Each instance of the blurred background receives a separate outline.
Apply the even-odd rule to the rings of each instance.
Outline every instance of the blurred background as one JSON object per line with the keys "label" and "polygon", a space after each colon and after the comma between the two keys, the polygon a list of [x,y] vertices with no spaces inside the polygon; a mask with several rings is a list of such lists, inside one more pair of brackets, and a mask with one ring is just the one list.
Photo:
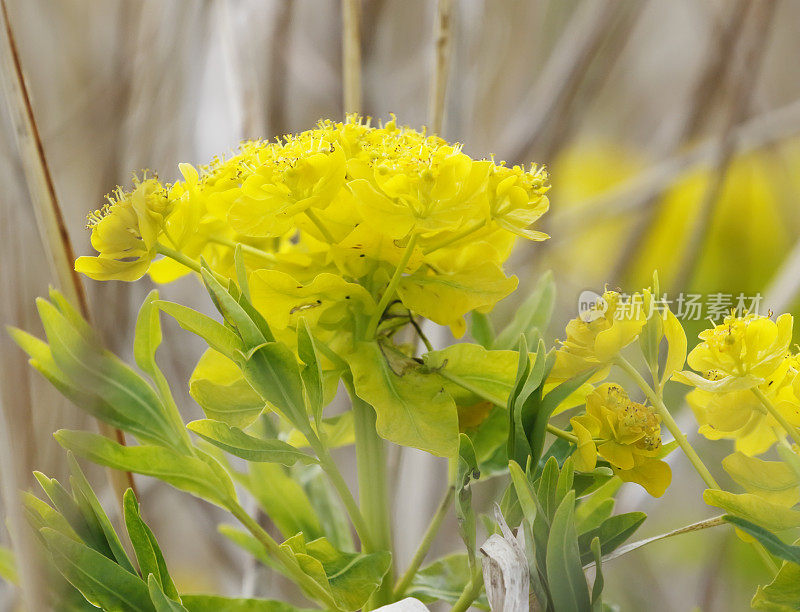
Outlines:
{"label": "blurred background", "polygon": [[[559,296],[548,340],[559,337],[583,289],[601,290],[606,283],[627,292],[649,285],[655,268],[671,301],[681,293],[707,296],[762,296],[761,311],[796,311],[800,294],[800,45],[800,3],[787,0],[457,0],[354,0],[8,0],[3,44],[6,103],[0,115],[0,322],[41,333],[33,300],[57,282],[37,226],[36,203],[42,191],[18,123],[8,34],[14,37],[54,190],[76,254],[89,253],[85,218],[117,184],[128,185],[131,172],[149,167],[167,181],[177,177],[177,162],[204,163],[246,138],[267,138],[312,127],[319,118],[342,119],[345,108],[343,56],[342,4],[359,10],[361,111],[381,120],[396,112],[399,122],[415,127],[440,124],[443,137],[463,143],[467,153],[521,163],[544,162],[552,173],[551,210],[542,221],[551,241],[519,245],[511,264],[522,288],[491,315],[499,326],[546,269],[555,273]],[[727,528],[658,543],[608,564],[607,597],[626,610],[744,610],[763,575],[757,559]],[[51,436],[57,428],[95,427],[27,366],[23,353],[0,333],[0,360],[3,418],[0,445],[3,509],[25,565],[26,546],[13,500],[18,489],[33,489],[32,469],[63,479],[66,458]],[[206,504],[139,476],[142,512],[160,539],[176,579],[186,590],[279,597],[283,587],[215,533],[220,516]],[[440,497],[445,465],[420,452],[395,453],[397,538],[401,566],[411,556]],[[674,485],[657,503],[633,487],[622,489],[619,510],[643,509],[651,515],[637,537],[656,534],[716,514],[701,502],[702,484],[686,460],[673,454]],[[144,279],[136,284],[86,282],[89,310],[109,349],[129,358],[136,311],[152,284]],[[202,415],[187,393],[187,381],[203,346],[167,323],[159,357],[173,384],[187,421]],[[192,278],[162,288],[162,296],[208,311],[209,306]],[[701,455],[716,467],[733,445],[696,440]],[[115,508],[101,469],[89,471],[110,512]],[[16,609],[18,593],[0,583],[0,609]],[[453,523],[450,540],[440,536],[433,552],[444,553],[459,546]],[[486,512],[497,485],[475,485]],[[697,431],[691,414],[683,409],[678,417],[685,431]],[[691,340],[708,322],[700,319],[687,324]]]}

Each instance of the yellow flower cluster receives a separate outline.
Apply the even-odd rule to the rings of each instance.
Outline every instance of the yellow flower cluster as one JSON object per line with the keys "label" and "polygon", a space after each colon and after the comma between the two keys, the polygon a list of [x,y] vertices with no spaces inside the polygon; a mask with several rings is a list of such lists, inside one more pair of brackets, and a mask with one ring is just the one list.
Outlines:
{"label": "yellow flower cluster", "polygon": [[765,453],[776,441],[782,440],[800,425],[800,359],[789,350],[792,334],[792,316],[786,313],[773,321],[767,317],[750,314],[739,316],[731,314],[722,323],[701,333],[699,337],[702,341],[688,356],[688,364],[700,373],[680,372],[675,374],[673,379],[697,387],[687,395],[687,401],[692,408],[700,425],[700,433],[710,439],[734,439],[737,450],[749,456]]}
{"label": "yellow flower cluster", "polygon": [[[240,243],[250,278],[254,304],[279,325],[292,326],[299,315],[332,326],[353,314],[380,317],[398,301],[405,310],[451,327],[458,336],[464,332],[463,315],[472,310],[487,311],[516,288],[517,280],[501,270],[517,236],[539,241],[548,237],[531,227],[548,208],[548,175],[542,167],[508,167],[490,160],[474,160],[441,138],[396,125],[394,119],[379,128],[354,116],[343,123],[320,121],[318,128],[271,142],[246,142],[230,159],[218,159],[199,170],[181,163],[182,181],[163,186],[154,179],[138,182],[131,193],[118,192],[111,205],[94,216],[92,243],[100,255],[80,258],[75,268],[95,279],[136,280],[148,271],[157,282],[167,282],[190,271],[185,261],[203,259],[216,273],[233,277],[233,249]],[[158,252],[170,257],[153,261]]]}
{"label": "yellow flower cluster", "polygon": [[589,471],[595,468],[598,455],[607,461],[622,480],[639,483],[653,496],[661,497],[671,481],[671,471],[668,465],[659,459],[661,444],[660,416],[651,408],[632,401],[623,388],[615,384],[605,383],[593,391],[586,399],[586,412],[571,419],[573,430],[578,439],[577,448],[574,454],[576,468],[583,471]]}

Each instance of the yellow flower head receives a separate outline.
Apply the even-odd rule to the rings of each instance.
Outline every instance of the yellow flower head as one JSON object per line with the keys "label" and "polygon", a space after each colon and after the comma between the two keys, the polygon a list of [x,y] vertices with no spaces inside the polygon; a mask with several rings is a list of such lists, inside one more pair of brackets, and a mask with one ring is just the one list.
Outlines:
{"label": "yellow flower head", "polygon": [[[736,450],[750,456],[764,453],[776,442],[785,438],[786,432],[779,422],[768,413],[757,396],[748,389],[738,389],[726,392],[710,391],[697,387],[685,396],[695,415],[701,434],[711,440],[730,439],[735,441]],[[790,425],[800,426],[800,377],[798,373],[798,356],[790,355],[781,361],[776,370],[757,386]]]}
{"label": "yellow flower head", "polygon": [[74,269],[96,280],[116,279],[130,281],[136,280],[145,274],[156,252],[155,247],[159,236],[163,229],[165,218],[171,207],[166,191],[156,178],[135,178],[133,191],[125,192],[119,187],[108,199],[107,204],[87,217],[87,227],[91,228],[91,244],[100,255],[93,257],[79,257]]}
{"label": "yellow flower head", "polygon": [[621,386],[607,383],[600,386],[587,396],[585,414],[572,418],[570,422],[578,439],[578,447],[574,454],[577,469],[587,472],[595,468],[598,455],[606,460],[618,476],[624,480],[641,484],[652,496],[661,497],[671,480],[671,471],[668,465],[658,458],[661,446],[660,416],[650,407],[632,401]]}
{"label": "yellow flower head", "polygon": [[641,294],[635,294],[627,301],[623,302],[619,293],[607,290],[603,295],[590,309],[568,323],[566,328],[567,339],[561,342],[561,346],[557,352],[556,362],[550,376],[551,380],[566,380],[593,367],[607,365],[621,350],[637,338],[647,320],[647,312],[650,302],[650,294],[646,290]]}
{"label": "yellow flower head", "polygon": [[703,331],[698,337],[703,341],[690,352],[687,361],[689,366],[703,375],[690,372],[681,372],[674,375],[675,380],[710,391],[724,392],[754,387],[773,375],[787,356],[792,336],[793,317],[784,313],[775,322],[765,316],[750,314],[739,316],[732,314],[727,316],[722,324]]}
{"label": "yellow flower head", "polygon": [[[265,271],[280,273],[282,297],[263,308],[290,308],[264,314],[292,326],[301,306],[308,319],[323,322],[354,319],[351,315],[371,317],[368,332],[384,323],[387,308],[428,318],[461,335],[465,330],[464,315],[473,310],[487,311],[516,288],[517,279],[506,275],[502,268],[518,236],[540,241],[548,237],[531,227],[547,209],[548,176],[543,167],[509,168],[488,159],[472,159],[460,147],[418,130],[398,126],[394,119],[377,127],[355,116],[342,123],[322,121],[313,129],[272,141],[245,141],[235,155],[196,169],[187,163],[179,165],[183,180],[162,187],[155,179],[139,185],[130,195],[120,193],[101,229],[100,257],[79,260],[79,269],[96,278],[134,280],[149,270],[155,281],[168,282],[189,271],[182,262],[205,260],[216,274],[236,278],[232,252],[241,243],[247,272],[264,296],[277,289],[264,287]],[[324,299],[325,317],[308,298],[321,286],[341,287],[341,308]],[[143,227],[133,205],[147,193],[147,210],[159,213]],[[157,252],[182,255],[151,262]]]}

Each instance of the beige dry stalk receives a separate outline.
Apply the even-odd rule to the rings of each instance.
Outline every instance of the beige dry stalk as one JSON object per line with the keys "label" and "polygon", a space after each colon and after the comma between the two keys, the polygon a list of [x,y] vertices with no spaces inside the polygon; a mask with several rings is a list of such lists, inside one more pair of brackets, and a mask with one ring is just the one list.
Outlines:
{"label": "beige dry stalk", "polygon": [[[22,163],[39,230],[49,258],[55,279],[67,299],[77,306],[84,317],[90,321],[90,312],[85,291],[80,278],[73,266],[75,256],[59,203],[33,110],[5,0],[0,0],[0,13],[3,41],[3,89],[7,104],[14,123]],[[134,488],[133,474],[108,470],[109,480],[121,508],[123,494],[128,487]],[[103,434],[125,444],[124,433],[98,421],[98,427]]]}

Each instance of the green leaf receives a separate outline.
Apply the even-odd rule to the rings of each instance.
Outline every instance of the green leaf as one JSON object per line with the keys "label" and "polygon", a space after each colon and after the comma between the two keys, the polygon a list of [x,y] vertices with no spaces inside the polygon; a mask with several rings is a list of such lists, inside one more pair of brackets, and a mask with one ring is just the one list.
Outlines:
{"label": "green leaf", "polygon": [[639,528],[646,518],[647,514],[640,512],[630,512],[612,516],[601,523],[599,527],[591,530],[580,535],[578,539],[579,548],[581,552],[581,563],[585,564],[591,561],[592,555],[590,548],[591,543],[595,536],[599,538],[603,556],[608,555],[621,545]]}
{"label": "green leaf", "polygon": [[460,434],[459,458],[457,463],[456,476],[455,510],[458,522],[459,533],[467,548],[470,564],[470,568],[474,568],[476,549],[476,518],[472,504],[471,481],[480,478],[474,449],[470,440],[465,434]]}
{"label": "green leaf", "polygon": [[[504,402],[514,387],[514,368],[519,358],[515,351],[488,350],[476,344],[466,343],[458,343],[441,350],[429,352],[423,356],[424,364],[432,370],[454,376],[484,394],[494,396]],[[443,377],[442,384],[458,405],[467,406],[481,401],[483,397]]]}
{"label": "green leaf", "polygon": [[248,434],[236,427],[231,427],[224,423],[209,419],[204,419],[191,422],[186,427],[212,444],[236,456],[251,462],[264,462],[279,463],[290,466],[299,461],[308,464],[317,462],[314,457],[282,441],[275,439],[262,439]]}
{"label": "green leaf", "polygon": [[576,509],[575,518],[576,523],[579,533],[583,533],[600,526],[601,523],[611,516],[615,503],[614,496],[622,485],[621,479],[617,478],[612,478],[595,491],[592,495],[587,498],[583,499]]}
{"label": "green leaf", "polygon": [[721,508],[730,513],[762,526],[771,531],[780,531],[800,526],[800,511],[790,509],[767,501],[758,495],[750,494],[735,494],[720,490],[708,489],[703,492],[703,500],[709,505]]}
{"label": "green leaf", "polygon": [[595,561],[595,577],[592,589],[592,595],[591,597],[593,610],[602,610],[602,602],[601,597],[604,586],[604,579],[602,571],[602,554],[601,545],[599,537],[596,537],[591,541],[590,548]]}
{"label": "green leaf", "polygon": [[66,519],[49,505],[32,494],[27,492],[23,492],[22,497],[26,518],[30,525],[37,531],[46,527],[54,530],[76,541],[82,541]]}
{"label": "green leaf", "polygon": [[555,513],[553,519],[547,545],[546,562],[547,577],[553,605],[555,612],[569,612],[579,610],[589,610],[591,606],[588,586],[583,571],[578,546],[577,535],[573,519],[575,498],[574,492],[570,491],[564,498]]}
{"label": "green leaf", "polygon": [[123,503],[124,519],[131,543],[134,549],[141,575],[154,577],[159,587],[171,599],[178,600],[179,596],[168,570],[161,550],[153,533],[146,523],[141,518],[138,502],[133,491],[129,488],[124,495]]}
{"label": "green leaf", "polygon": [[[375,409],[377,433],[383,438],[400,445],[413,447],[441,457],[454,457],[458,450],[458,422],[457,411],[453,400],[442,387],[440,377],[431,373],[424,373],[416,362],[401,356],[397,357],[400,370],[394,370],[376,342],[359,342],[352,353],[348,354],[346,358],[352,371],[356,394]],[[393,351],[392,347],[387,347],[387,351]]]}
{"label": "green leaf", "polygon": [[518,464],[514,461],[510,461],[508,466],[511,479],[517,495],[525,520],[532,524],[537,516],[539,500],[530,483],[527,477]]}
{"label": "green leaf", "polygon": [[788,562],[784,562],[770,584],[758,587],[757,591],[751,602],[751,608],[771,612],[800,611],[800,565]]}
{"label": "green leaf", "polygon": [[187,609],[181,604],[167,596],[162,589],[154,574],[149,574],[147,581],[149,594],[157,612],[187,612]]}
{"label": "green leaf", "polygon": [[231,426],[246,428],[254,422],[266,407],[266,402],[250,385],[245,379],[241,370],[235,362],[213,349],[209,349],[204,352],[193,372],[189,382],[189,391],[191,396],[202,408],[208,418],[226,423]]}
{"label": "green leaf", "polygon": [[470,335],[478,344],[487,349],[491,348],[495,341],[496,334],[490,318],[485,314],[476,311],[472,311],[470,319]]}
{"label": "green leaf", "polygon": [[241,293],[247,301],[251,301],[247,270],[243,254],[241,243],[237,243],[234,250],[234,263],[238,285]]}
{"label": "green leaf", "polygon": [[772,554],[786,561],[796,564],[800,564],[800,546],[786,544],[774,534],[763,527],[745,519],[732,515],[724,515],[723,519],[732,524],[759,541]]}
{"label": "green leaf", "polygon": [[229,598],[213,595],[182,595],[183,606],[190,612],[308,612],[312,609],[303,609],[275,600]]}
{"label": "green leaf", "polygon": [[298,354],[301,360],[305,365],[301,373],[302,380],[311,413],[318,430],[321,424],[324,403],[323,376],[320,361],[314,339],[306,318],[301,318],[297,330]]}
{"label": "green leaf", "polygon": [[[441,601],[451,604],[455,603],[469,583],[471,578],[467,554],[459,553],[449,555],[435,561],[419,570],[415,576],[405,596],[417,598],[425,604]],[[488,609],[488,604],[483,594],[471,605],[483,609]]]}
{"label": "green leaf", "polygon": [[236,352],[244,350],[242,342],[236,334],[220,323],[208,316],[180,304],[159,300],[152,303],[177,321],[180,327],[204,339],[211,348],[233,360]]}
{"label": "green leaf", "polygon": [[511,321],[498,335],[493,345],[496,349],[508,349],[513,347],[518,341],[520,334],[524,334],[527,340],[531,340],[534,331],[544,332],[548,325],[553,311],[555,300],[555,284],[552,272],[548,271],[540,277],[531,295],[523,302],[514,315]]}
{"label": "green leaf", "polygon": [[110,520],[101,505],[72,452],[68,452],[67,455],[71,476],[70,480],[73,493],[76,499],[82,499],[87,507],[90,508],[105,537],[108,547],[117,563],[132,573],[136,572]]}
{"label": "green leaf", "polygon": [[352,530],[350,521],[343,504],[331,485],[326,474],[317,465],[304,470],[305,488],[309,499],[317,516],[325,517],[322,526],[325,536],[336,549],[349,551],[354,550]]}
{"label": "green leaf", "polygon": [[324,537],[307,543],[301,534],[281,543],[281,548],[292,556],[297,566],[330,593],[338,606],[345,610],[359,610],[379,586],[391,563],[391,553],[383,552],[367,554],[341,552],[335,549]]}
{"label": "green leaf", "polygon": [[755,457],[750,457],[740,452],[736,452],[722,459],[722,466],[735,482],[740,485],[749,493],[757,495],[774,504],[787,507],[793,506],[800,498],[800,480],[790,466],[780,461],[765,461]]}
{"label": "green leaf", "polygon": [[44,528],[40,532],[54,564],[62,575],[91,603],[105,610],[154,611],[147,586],[140,578],[130,573],[102,554],[52,529]]}
{"label": "green leaf", "polygon": [[259,345],[244,357],[242,371],[246,379],[257,393],[279,411],[287,420],[304,433],[309,432],[310,426],[304,400],[302,381],[296,358],[290,349],[282,343],[270,342]]}
{"label": "green leaf", "polygon": [[157,290],[153,290],[146,297],[139,312],[136,323],[134,339],[134,357],[137,364],[142,370],[153,377],[159,371],[155,359],[155,354],[162,341],[162,335],[158,307],[154,304],[158,299],[159,295]]}
{"label": "green leaf", "polygon": [[78,455],[96,463],[122,471],[128,471],[154,477],[180,489],[224,507],[229,500],[235,499],[235,491],[229,478],[225,477],[221,467],[217,470],[207,461],[200,458],[182,455],[170,449],[154,446],[123,446],[102,436],[88,432],[60,430],[53,434],[60,445]]}
{"label": "green leaf", "polygon": [[201,271],[202,279],[215,306],[225,320],[238,334],[247,350],[275,339],[266,337],[236,298],[216,280],[211,271],[205,265]]}
{"label": "green leaf", "polygon": [[116,356],[84,338],[54,306],[39,298],[37,304],[50,347],[53,362],[62,373],[68,385],[77,389],[82,394],[100,398],[103,403],[92,406],[92,411],[97,411],[101,419],[107,407],[111,407],[112,415],[120,415],[121,420],[135,423],[134,430],[145,433],[148,440],[162,440],[171,445],[175,437],[159,397],[148,383]]}
{"label": "green leaf", "polygon": [[268,463],[251,463],[249,467],[249,474],[237,476],[240,481],[254,496],[263,510],[285,537],[290,537],[301,532],[310,540],[315,539],[324,535],[320,522],[306,493],[300,484],[294,480],[282,465]]}

